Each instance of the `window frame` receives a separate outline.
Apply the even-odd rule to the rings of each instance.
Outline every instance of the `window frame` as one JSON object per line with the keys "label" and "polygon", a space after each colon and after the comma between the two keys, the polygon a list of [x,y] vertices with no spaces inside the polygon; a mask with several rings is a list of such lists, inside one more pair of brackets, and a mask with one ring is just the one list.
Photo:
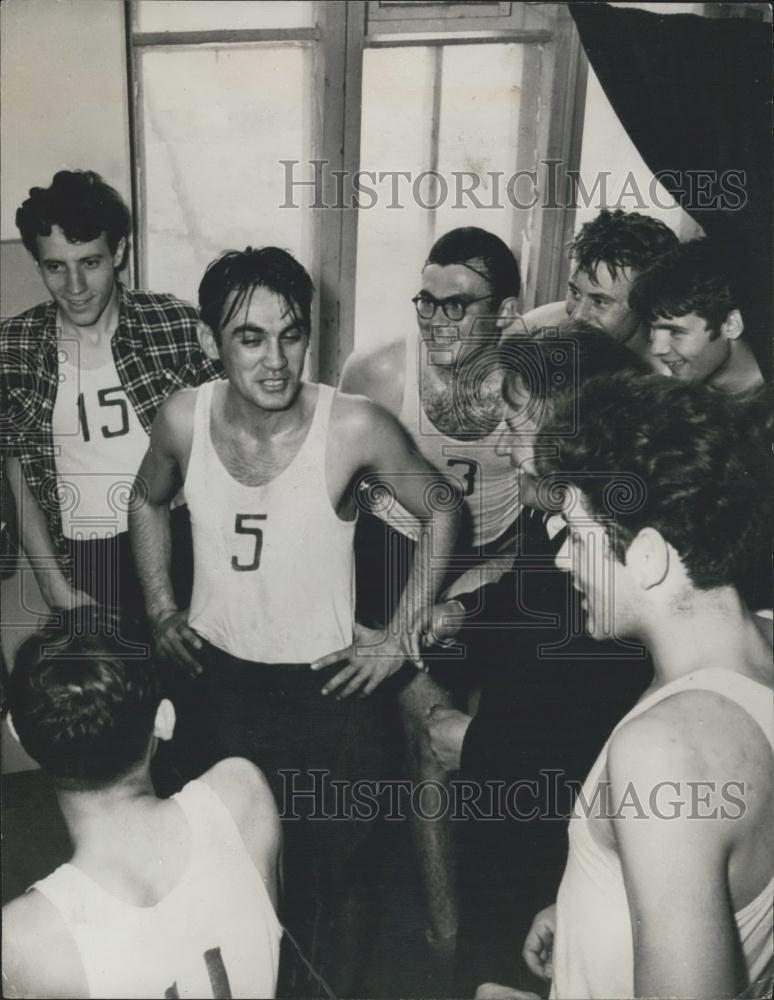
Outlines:
{"label": "window frame", "polygon": [[[318,99],[312,101],[312,157],[326,162],[327,176],[341,170],[349,178],[359,170],[363,58],[365,48],[519,42],[526,45],[528,57],[540,83],[539,103],[550,110],[536,123],[525,123],[534,133],[534,149],[520,149],[514,169],[529,169],[542,160],[557,160],[559,191],[573,190],[567,172],[579,169],[588,64],[566,4],[454,4],[444,8],[437,2],[380,8],[377,0],[316,0],[314,27],[147,32],[138,30],[137,0],[125,0],[131,193],[133,206],[133,264],[136,283],[143,287],[147,281],[146,211],[145,164],[142,119],[143,96],[139,52],[149,46],[295,42],[313,43],[313,81]],[[317,286],[309,360],[310,378],[337,385],[344,363],[354,347],[357,258],[358,208],[312,208],[312,259],[307,264]],[[568,271],[565,247],[573,232],[575,213],[574,198],[566,206],[549,212],[532,210],[528,224],[531,248],[522,295],[523,309],[563,297]],[[534,6],[555,8],[555,27],[550,31],[528,9]],[[516,232],[526,220],[512,208],[513,251],[520,257],[524,248],[516,245]],[[498,11],[481,16],[490,7]]]}

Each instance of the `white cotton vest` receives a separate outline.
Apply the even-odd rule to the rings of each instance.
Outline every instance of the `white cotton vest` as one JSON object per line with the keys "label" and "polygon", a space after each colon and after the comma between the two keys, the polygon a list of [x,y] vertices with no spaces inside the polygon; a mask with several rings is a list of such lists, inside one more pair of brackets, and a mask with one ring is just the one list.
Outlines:
{"label": "white cotton vest", "polygon": [[195,780],[174,797],[187,819],[191,835],[191,853],[186,871],[174,888],[153,907],[134,906],[112,896],[76,866],[67,863],[33,886],[58,910],[75,942],[83,965],[91,1000],[130,998],[271,998],[275,995],[282,930],[262,879],[246,849],[229,810],[209,785]]}
{"label": "white cotton vest", "polygon": [[[606,762],[610,740],[618,729],[662,700],[681,691],[694,690],[713,691],[734,702],[747,712],[763,730],[774,752],[774,699],[766,687],[741,674],[720,668],[706,668],[667,684],[637,704],[617,725],[587,777],[569,825],[569,848],[567,864],[557,897],[557,917],[553,959],[554,975],[551,998],[585,998],[603,1000],[632,997],[634,993],[634,964],[631,920],[620,858],[614,849],[601,845],[593,836],[579,803],[581,799],[590,804]],[[774,952],[774,876],[757,896],[734,916],[749,982],[754,983],[771,969]]]}
{"label": "white cotton vest", "polygon": [[236,481],[224,467],[213,446],[210,430],[211,401],[222,381],[203,384],[197,391],[192,445],[184,492],[191,516],[194,550],[194,586],[189,618],[190,626],[217,647],[240,659],[269,663],[307,663],[352,644],[354,609],[354,520],[342,521],[332,507],[324,475],[329,422],[336,390],[324,385],[317,386],[317,402],[307,435],[292,463],[270,482],[260,486],[246,486]]}
{"label": "white cotton vest", "polygon": [[504,428],[503,423],[490,434],[478,440],[458,441],[439,432],[424,413],[420,398],[420,365],[427,363],[427,352],[433,346],[417,336],[410,336],[407,341],[404,393],[399,419],[412,437],[415,446],[430,463],[455,482],[462,493],[471,518],[473,548],[489,544],[501,536],[517,517],[521,509],[519,497],[517,471],[513,469],[508,457],[496,454],[495,447]]}
{"label": "white cotton vest", "polygon": [[82,369],[69,357],[71,341],[64,341],[60,347],[59,380],[52,418],[53,439],[58,449],[56,464],[63,532],[66,538],[107,538],[127,530],[128,511],[134,479],[148,446],[149,440],[122,385],[113,358],[97,369]]}

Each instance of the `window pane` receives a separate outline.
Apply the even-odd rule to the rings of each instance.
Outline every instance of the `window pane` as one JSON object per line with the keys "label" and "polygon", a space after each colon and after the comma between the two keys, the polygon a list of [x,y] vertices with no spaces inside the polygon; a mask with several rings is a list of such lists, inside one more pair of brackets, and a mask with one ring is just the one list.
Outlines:
{"label": "window pane", "polygon": [[[359,213],[355,346],[360,351],[403,335],[416,324],[411,298],[418,288],[421,267],[433,242],[444,232],[460,226],[478,226],[496,233],[519,254],[520,246],[514,246],[515,215],[506,195],[506,184],[517,168],[519,125],[524,107],[533,107],[537,93],[523,94],[523,44],[468,45],[433,48],[367,48],[364,58],[361,170],[411,171],[411,180],[397,179],[401,207],[395,208],[388,182],[378,183],[378,204]],[[415,179],[435,165],[440,178]],[[434,143],[433,106],[438,109]]]}
{"label": "window pane", "polygon": [[[416,325],[414,307],[410,300],[419,288],[419,273],[431,239],[430,216],[411,197],[411,183],[399,178],[395,179],[397,197],[393,200],[392,179],[373,184],[379,197],[372,208],[360,208],[358,224],[355,350],[367,349],[379,343],[403,336]],[[360,169],[374,171],[409,171],[413,178],[429,164],[433,82],[432,49],[425,47],[366,49],[364,53]]]}
{"label": "window pane", "polygon": [[282,28],[311,27],[315,22],[315,3],[302,0],[260,0],[217,0],[141,0],[137,4],[137,28],[146,32],[239,29]]}
{"label": "window pane", "polygon": [[225,249],[276,244],[289,250],[308,267],[311,262],[311,212],[307,207],[283,208],[285,175],[279,159],[309,160],[311,153],[311,98],[312,48],[301,44],[239,45],[144,50],[141,54],[143,105],[147,285],[157,291],[171,291],[193,302],[205,265]]}

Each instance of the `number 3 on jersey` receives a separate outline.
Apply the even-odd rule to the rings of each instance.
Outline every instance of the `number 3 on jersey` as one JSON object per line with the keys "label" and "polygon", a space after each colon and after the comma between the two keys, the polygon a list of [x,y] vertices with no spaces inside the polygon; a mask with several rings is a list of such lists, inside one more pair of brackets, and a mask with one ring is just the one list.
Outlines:
{"label": "number 3 on jersey", "polygon": [[262,549],[263,529],[248,522],[262,521],[266,520],[267,515],[237,514],[235,520],[235,534],[254,536],[254,547],[251,562],[240,562],[238,555],[231,555],[231,568],[236,571],[251,571],[259,569]]}
{"label": "number 3 on jersey", "polygon": [[460,476],[465,485],[465,490],[463,496],[467,497],[472,495],[474,491],[476,474],[479,467],[476,461],[465,458],[452,457],[447,460],[447,466],[451,468],[460,465],[467,467],[467,471]]}

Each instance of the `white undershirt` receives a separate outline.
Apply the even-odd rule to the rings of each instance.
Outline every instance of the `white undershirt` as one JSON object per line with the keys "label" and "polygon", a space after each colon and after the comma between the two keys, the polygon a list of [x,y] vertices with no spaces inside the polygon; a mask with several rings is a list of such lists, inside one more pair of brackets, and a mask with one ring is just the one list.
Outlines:
{"label": "white undershirt", "polygon": [[106,363],[97,368],[84,369],[60,357],[59,380],[52,421],[54,442],[58,449],[56,464],[63,532],[66,538],[108,538],[126,530],[131,488],[149,440],[120,381],[112,355]]}

